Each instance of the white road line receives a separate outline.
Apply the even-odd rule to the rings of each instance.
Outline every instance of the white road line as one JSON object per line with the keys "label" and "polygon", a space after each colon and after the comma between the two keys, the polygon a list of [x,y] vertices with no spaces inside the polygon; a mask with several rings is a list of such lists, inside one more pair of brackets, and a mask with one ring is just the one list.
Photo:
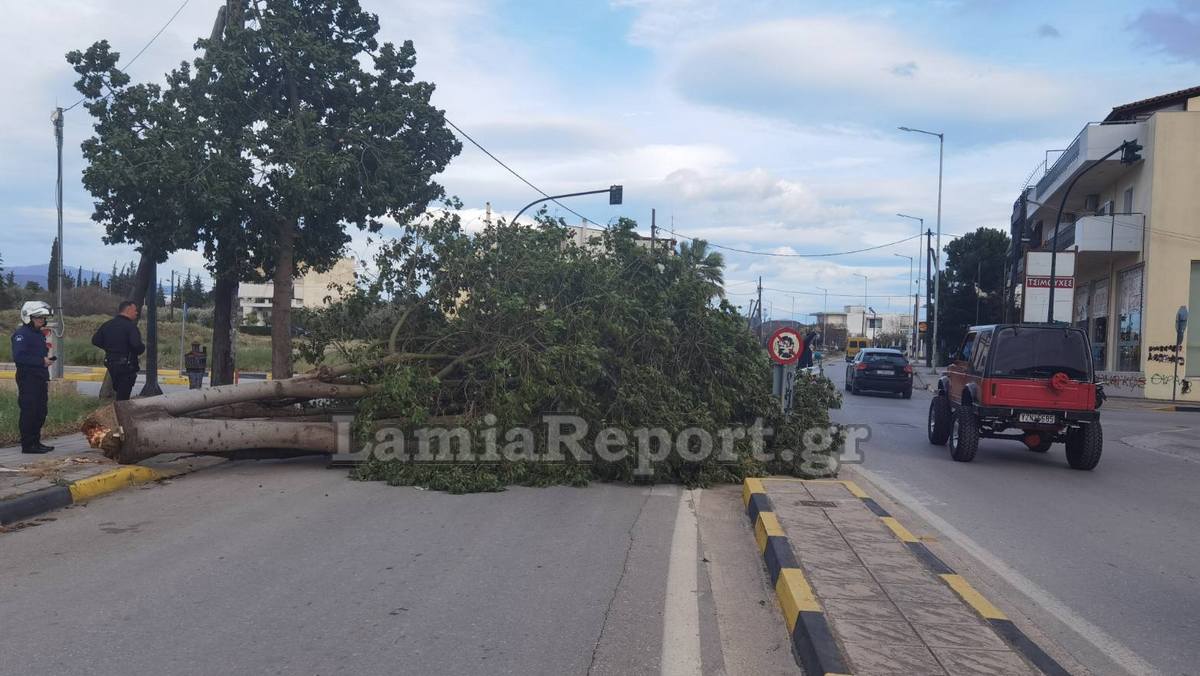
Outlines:
{"label": "white road line", "polygon": [[955,543],[1019,591],[1028,597],[1118,665],[1132,674],[1145,675],[1156,674],[1160,672],[1130,649],[1105,631],[1085,619],[1069,607],[997,557],[893,484],[876,474],[859,466],[855,470]]}
{"label": "white road line", "polygon": [[660,664],[662,676],[698,676],[702,673],[699,618],[698,565],[698,508],[702,490],[681,491],[671,545],[663,620],[663,640]]}

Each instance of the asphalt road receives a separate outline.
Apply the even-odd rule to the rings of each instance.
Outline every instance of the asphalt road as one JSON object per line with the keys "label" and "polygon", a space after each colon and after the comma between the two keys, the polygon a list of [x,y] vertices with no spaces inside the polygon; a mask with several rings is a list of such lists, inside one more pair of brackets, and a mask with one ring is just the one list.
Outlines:
{"label": "asphalt road", "polygon": [[[1040,455],[1013,441],[983,440],[973,463],[952,462],[947,448],[929,444],[925,430],[930,394],[919,390],[910,401],[889,395],[852,395],[844,391],[844,407],[833,416],[841,422],[869,423],[873,439],[864,445],[863,474],[935,526],[967,543],[972,552],[1036,605],[1035,620],[1075,657],[1099,673],[1123,671],[1200,674],[1200,518],[1200,414],[1155,411],[1112,399],[1102,410],[1105,444],[1101,464],[1091,473],[1068,469],[1061,444]],[[828,361],[826,371],[842,389],[845,365]]]}
{"label": "asphalt road", "polygon": [[0,536],[0,673],[181,674],[765,674],[796,673],[788,638],[740,502],[740,487],[728,486],[703,491],[610,485],[581,488],[512,489],[501,493],[460,496],[354,481],[316,461],[229,463],[164,483],[130,490],[52,514],[53,521]]}

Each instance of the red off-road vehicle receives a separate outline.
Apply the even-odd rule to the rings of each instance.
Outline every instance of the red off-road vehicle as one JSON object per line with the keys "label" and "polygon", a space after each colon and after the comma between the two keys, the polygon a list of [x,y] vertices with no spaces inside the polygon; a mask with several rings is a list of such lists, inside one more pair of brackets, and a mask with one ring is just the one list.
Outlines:
{"label": "red off-road vehicle", "polygon": [[1075,469],[1092,470],[1100,461],[1103,441],[1098,409],[1104,400],[1103,388],[1094,381],[1089,340],[1082,330],[1064,326],[1025,324],[1004,324],[972,327],[952,359],[952,364],[939,380],[937,393],[930,404],[927,435],[932,444],[943,445],[949,441],[952,458],[963,463],[974,459],[980,438],[1018,439],[1034,452],[1047,452],[1054,442],[1064,442],[1069,465]]}

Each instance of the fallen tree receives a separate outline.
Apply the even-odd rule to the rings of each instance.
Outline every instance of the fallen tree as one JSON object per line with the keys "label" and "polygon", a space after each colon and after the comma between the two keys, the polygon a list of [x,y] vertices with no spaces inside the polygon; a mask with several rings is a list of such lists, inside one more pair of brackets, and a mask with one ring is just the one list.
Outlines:
{"label": "fallen tree", "polygon": [[[135,462],[167,451],[231,455],[251,449],[274,449],[277,455],[343,451],[348,444],[364,458],[354,477],[458,491],[497,490],[508,484],[582,483],[592,479],[670,481],[692,485],[734,480],[768,471],[815,476],[833,472],[829,458],[840,448],[840,434],[829,430],[828,409],[841,400],[827,380],[806,378],[798,383],[796,410],[784,413],[770,393],[768,359],[735,307],[720,297],[720,256],[676,256],[668,249],[648,250],[640,245],[632,222],[622,221],[589,246],[576,246],[561,224],[545,220],[534,228],[501,223],[474,234],[465,232],[453,210],[404,227],[404,235],[383,245],[375,278],[328,308],[299,314],[305,333],[299,352],[318,368],[290,379],[239,384],[118,403],[95,414],[84,427],[91,443],[119,462]],[[571,419],[587,457],[563,452],[553,433],[524,437],[519,431],[540,429],[549,414]],[[601,452],[601,443],[619,437],[640,442],[635,451],[618,457]],[[813,452],[802,453],[804,433],[822,429],[829,443]],[[712,442],[729,430],[739,431],[717,453]],[[420,444],[439,434],[446,447],[432,450]],[[340,413],[354,416],[351,431],[333,419]],[[755,440],[755,428],[774,433]]]}

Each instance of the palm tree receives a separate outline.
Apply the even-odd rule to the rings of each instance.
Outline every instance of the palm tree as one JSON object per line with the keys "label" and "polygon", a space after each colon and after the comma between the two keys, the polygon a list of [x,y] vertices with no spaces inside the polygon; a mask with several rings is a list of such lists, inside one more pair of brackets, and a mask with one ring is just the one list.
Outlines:
{"label": "palm tree", "polygon": [[702,239],[681,242],[679,249],[679,256],[689,274],[709,287],[709,296],[724,297],[725,293],[723,287],[723,274],[724,260],[722,254],[708,250],[708,243]]}

